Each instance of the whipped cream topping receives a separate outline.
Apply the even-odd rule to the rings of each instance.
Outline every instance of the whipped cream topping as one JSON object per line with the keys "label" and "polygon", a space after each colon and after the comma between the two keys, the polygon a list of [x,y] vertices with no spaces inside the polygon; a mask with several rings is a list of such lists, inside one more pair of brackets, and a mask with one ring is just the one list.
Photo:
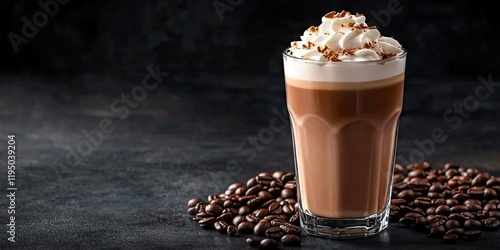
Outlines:
{"label": "whipped cream topping", "polygon": [[349,12],[343,11],[339,13],[332,11],[322,17],[322,23],[318,26],[312,26],[306,30],[301,37],[301,41],[295,41],[291,43],[291,47],[288,53],[296,57],[306,59],[321,61],[364,61],[379,60],[393,57],[403,52],[403,50],[399,42],[392,38],[381,36],[379,30],[374,26],[368,26],[365,21],[365,16],[361,14],[352,14]]}

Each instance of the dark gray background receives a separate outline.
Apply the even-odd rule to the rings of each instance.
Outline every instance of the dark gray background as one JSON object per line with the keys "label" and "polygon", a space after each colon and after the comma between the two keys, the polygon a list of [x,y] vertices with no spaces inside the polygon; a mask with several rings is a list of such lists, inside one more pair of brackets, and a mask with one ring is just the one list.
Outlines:
{"label": "dark gray background", "polygon": [[[210,1],[70,1],[66,4],[16,53],[8,40],[8,33],[22,34],[23,17],[31,18],[41,9],[37,1],[0,1],[0,145],[6,145],[8,133],[17,135],[17,244],[6,242],[5,226],[0,228],[0,247],[17,249],[181,249],[243,249],[244,237],[230,238],[211,231],[201,231],[185,212],[188,198],[222,192],[233,181],[245,181],[260,171],[282,169],[293,172],[293,158],[289,126],[273,134],[272,139],[256,148],[249,146],[248,141],[269,127],[270,120],[286,106],[285,99],[281,52],[309,26],[319,24],[321,16],[331,10],[349,10],[366,14],[369,24],[384,24],[376,17],[388,10],[387,5],[398,1],[266,1],[234,0],[235,5],[220,18]],[[474,103],[475,90],[481,83],[480,78],[498,82],[499,32],[496,9],[476,1],[401,1],[398,13],[379,28],[383,34],[397,38],[408,51],[408,57],[403,114],[401,118],[397,153],[399,162],[428,160],[436,168],[449,161],[455,161],[466,167],[475,166],[499,176],[500,97],[498,87],[493,87],[488,98]],[[487,232],[478,242],[462,241],[454,245],[444,245],[441,241],[391,223],[389,230],[374,238],[350,241],[333,241],[304,236],[303,248],[315,249],[328,248],[357,249],[383,248],[390,249],[450,249],[469,248],[495,249],[499,232]],[[122,119],[110,109],[111,104],[141,84],[148,64],[170,74]],[[115,126],[77,167],[66,159],[86,138],[82,132],[97,129],[102,119],[110,119]],[[427,151],[418,146],[418,142],[429,142],[434,129],[442,129],[448,138]],[[0,191],[0,223],[7,224],[7,200]],[[465,100],[473,100],[471,109],[462,116],[453,110],[456,105],[464,105]],[[6,164],[2,163],[0,178],[0,190],[6,189]],[[238,149],[241,144],[255,153],[254,158]],[[6,149],[0,149],[0,161],[5,162]],[[452,122],[443,117],[448,111],[456,119]]]}

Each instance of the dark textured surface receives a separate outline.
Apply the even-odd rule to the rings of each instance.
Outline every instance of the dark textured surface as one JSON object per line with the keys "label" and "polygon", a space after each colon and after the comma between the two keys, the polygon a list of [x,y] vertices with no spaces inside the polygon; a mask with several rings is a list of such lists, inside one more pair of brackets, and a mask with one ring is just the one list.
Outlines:
{"label": "dark textured surface", "polygon": [[[177,82],[175,76],[166,77],[164,82],[122,120],[109,110],[110,104],[123,93],[127,93],[135,86],[134,79],[114,89],[102,90],[103,86],[113,83],[111,78],[83,76],[72,80],[81,82],[81,89],[73,90],[48,84],[48,80],[13,76],[0,79],[10,84],[1,86],[0,92],[10,94],[0,101],[0,133],[3,138],[10,133],[16,134],[17,143],[18,171],[17,241],[14,245],[6,243],[6,233],[2,231],[1,246],[23,249],[62,249],[73,248],[98,249],[240,249],[245,247],[244,236],[231,238],[213,231],[204,231],[191,221],[186,212],[187,200],[195,196],[205,197],[210,194],[222,192],[233,181],[244,181],[263,170],[292,170],[292,151],[289,127],[274,135],[272,142],[262,145],[253,157],[238,150],[238,146],[250,136],[257,136],[261,129],[267,127],[271,118],[276,116],[272,109],[281,110],[285,104],[282,78],[255,78],[241,76],[242,85],[252,87],[240,88],[222,85],[216,90],[203,88],[200,82]],[[498,139],[500,121],[498,115],[500,103],[496,91],[455,131],[442,120],[442,113],[449,107],[471,94],[478,83],[473,79],[463,82],[460,89],[456,88],[457,82],[429,82],[408,77],[400,130],[398,155],[406,157],[416,148],[414,140],[428,138],[433,128],[442,127],[449,136],[447,141],[438,145],[435,152],[425,158],[437,167],[450,160],[500,175],[498,152],[500,145]],[[461,241],[457,244],[448,245],[413,230],[391,223],[389,229],[370,239],[335,241],[312,237],[303,237],[302,249],[336,248],[349,249],[400,249],[404,247],[410,249],[495,249],[500,238],[500,231],[485,232],[478,241]],[[111,118],[115,127],[79,166],[61,167],[70,148],[75,149],[85,137],[81,131],[95,129],[103,118]],[[6,198],[0,200],[2,225],[6,220]],[[6,188],[5,170],[0,177],[0,188]],[[457,91],[456,100],[442,94]],[[238,162],[239,167],[227,168],[229,162]],[[428,112],[420,112],[422,105],[429,105]],[[6,159],[5,151],[1,150],[0,159]],[[205,80],[222,81],[219,77]]]}

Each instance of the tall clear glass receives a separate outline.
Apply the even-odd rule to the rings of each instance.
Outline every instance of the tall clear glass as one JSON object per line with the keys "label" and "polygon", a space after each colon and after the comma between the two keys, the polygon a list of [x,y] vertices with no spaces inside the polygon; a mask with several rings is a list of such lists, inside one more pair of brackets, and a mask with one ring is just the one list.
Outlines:
{"label": "tall clear glass", "polygon": [[390,59],[358,62],[325,62],[309,60],[293,57],[287,48],[283,53],[286,89],[286,101],[291,120],[301,225],[308,234],[336,238],[355,238],[375,235],[387,227],[398,126],[402,107],[406,58],[406,51]]}

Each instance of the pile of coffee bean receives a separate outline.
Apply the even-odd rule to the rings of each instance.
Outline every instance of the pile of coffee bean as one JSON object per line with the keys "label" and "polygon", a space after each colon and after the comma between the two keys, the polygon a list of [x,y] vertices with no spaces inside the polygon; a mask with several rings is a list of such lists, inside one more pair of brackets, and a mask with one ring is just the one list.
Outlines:
{"label": "pile of coffee bean", "polygon": [[300,237],[301,231],[299,224],[298,204],[296,198],[297,186],[294,173],[282,171],[262,172],[248,180],[246,184],[237,182],[230,185],[224,193],[220,194],[208,195],[208,202],[198,198],[194,198],[188,201],[188,212],[202,229],[214,229],[229,236],[251,234],[255,236],[246,239],[248,245],[254,247],[260,247],[264,249],[276,249],[280,242],[286,246],[295,246],[300,245],[301,241]]}
{"label": "pile of coffee bean", "polygon": [[390,219],[395,220],[404,225],[411,226],[428,233],[433,237],[441,238],[446,242],[454,242],[458,239],[464,238],[469,239],[477,239],[481,234],[481,230],[494,230],[500,226],[500,177],[491,176],[488,172],[480,172],[476,167],[464,168],[451,161],[438,169],[433,169],[428,162],[411,164],[405,167],[395,164],[393,188],[390,209]]}

